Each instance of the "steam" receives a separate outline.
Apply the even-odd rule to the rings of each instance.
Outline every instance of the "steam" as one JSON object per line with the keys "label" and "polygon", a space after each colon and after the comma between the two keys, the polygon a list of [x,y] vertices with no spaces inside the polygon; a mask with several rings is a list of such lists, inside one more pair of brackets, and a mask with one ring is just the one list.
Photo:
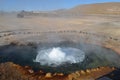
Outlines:
{"label": "steam", "polygon": [[43,50],[39,50],[35,60],[33,61],[38,62],[42,65],[54,66],[58,66],[65,63],[70,63],[70,64],[74,63],[78,63],[82,62],[85,58],[85,56],[84,52],[79,49],[73,48],[65,48],[55,47],[57,48],[52,48]]}

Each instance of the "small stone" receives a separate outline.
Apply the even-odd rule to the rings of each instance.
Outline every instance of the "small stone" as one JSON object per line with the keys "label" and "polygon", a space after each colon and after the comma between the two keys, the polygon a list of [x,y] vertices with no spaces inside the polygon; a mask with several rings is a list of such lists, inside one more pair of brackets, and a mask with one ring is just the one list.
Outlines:
{"label": "small stone", "polygon": [[77,74],[79,77],[80,75],[79,71],[76,71],[75,74]]}
{"label": "small stone", "polygon": [[92,72],[93,70],[93,72],[97,70],[95,69],[91,69]]}
{"label": "small stone", "polygon": [[29,66],[25,66],[26,69],[31,68]]}
{"label": "small stone", "polygon": [[34,71],[30,69],[28,70],[30,74],[31,72],[31,74],[35,72]]}
{"label": "small stone", "polygon": [[61,73],[57,73],[58,76],[63,76],[65,74]]}
{"label": "small stone", "polygon": [[112,67],[112,70],[115,70],[115,67]]}
{"label": "small stone", "polygon": [[72,75],[68,75],[68,80],[73,80],[73,76]]}
{"label": "small stone", "polygon": [[52,74],[50,73],[46,73],[45,78],[51,78],[52,76]]}
{"label": "small stone", "polygon": [[57,74],[58,73],[54,73],[53,76],[56,76]]}
{"label": "small stone", "polygon": [[88,68],[86,71],[87,73],[91,73],[91,72]]}
{"label": "small stone", "polygon": [[41,70],[38,72],[43,73],[45,73]]}
{"label": "small stone", "polygon": [[86,74],[84,70],[81,70],[80,73],[84,75]]}
{"label": "small stone", "polygon": [[96,68],[97,71],[101,69],[97,68]]}

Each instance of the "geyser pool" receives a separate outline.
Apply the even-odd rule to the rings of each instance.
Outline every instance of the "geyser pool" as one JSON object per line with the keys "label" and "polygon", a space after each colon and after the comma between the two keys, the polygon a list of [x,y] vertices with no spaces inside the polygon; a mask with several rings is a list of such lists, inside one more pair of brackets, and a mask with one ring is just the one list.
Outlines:
{"label": "geyser pool", "polygon": [[[45,72],[50,72],[57,73],[55,72],[69,73],[74,72],[78,70],[81,70],[86,69],[99,67],[104,66],[113,66],[119,68],[120,68],[120,63],[117,62],[120,62],[120,55],[115,52],[112,50],[104,47],[91,44],[80,43],[66,42],[61,42],[59,43],[46,43],[36,44],[30,45],[32,44],[24,45],[18,45],[12,44],[0,46],[0,63],[8,62],[12,62],[16,64],[18,64],[22,66],[28,66],[32,67],[34,71],[37,71],[42,70]],[[41,55],[43,56],[40,56]],[[45,57],[47,58],[44,58]]]}
{"label": "geyser pool", "polygon": [[70,64],[74,63],[78,63],[82,62],[85,58],[85,54],[82,50],[75,48],[67,48],[56,47],[52,48],[43,50],[39,50],[35,60],[34,61],[34,62],[38,62],[42,65],[55,66],[53,67],[61,65],[65,63],[70,63]]}

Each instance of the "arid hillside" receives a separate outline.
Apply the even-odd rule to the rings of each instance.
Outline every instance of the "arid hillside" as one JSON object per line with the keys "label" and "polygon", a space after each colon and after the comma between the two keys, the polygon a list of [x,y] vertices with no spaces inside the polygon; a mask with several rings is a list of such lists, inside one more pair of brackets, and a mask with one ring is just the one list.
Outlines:
{"label": "arid hillside", "polygon": [[120,2],[111,2],[107,3],[101,3],[91,4],[79,5],[70,9],[62,9],[51,11],[24,11],[24,10],[18,15],[21,16],[19,15],[23,16],[21,15],[28,16],[36,16],[51,17],[78,17],[82,15],[93,15],[94,14],[99,15],[97,14],[102,15],[120,15]]}
{"label": "arid hillside", "polygon": [[[108,3],[99,3],[93,4],[79,5],[75,7],[65,11],[66,10],[62,10],[61,13],[64,13],[76,15],[81,14],[113,14],[120,15],[120,3],[118,2],[112,2]],[[60,12],[59,10],[58,12]]]}

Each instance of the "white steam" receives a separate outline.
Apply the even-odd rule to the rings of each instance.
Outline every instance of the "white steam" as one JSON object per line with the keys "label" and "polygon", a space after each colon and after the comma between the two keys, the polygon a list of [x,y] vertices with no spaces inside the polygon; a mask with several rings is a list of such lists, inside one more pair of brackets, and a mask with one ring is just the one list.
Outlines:
{"label": "white steam", "polygon": [[56,47],[58,48],[54,48],[42,50],[38,51],[38,53],[35,60],[33,61],[38,62],[42,65],[56,66],[66,63],[70,63],[70,64],[74,63],[78,63],[83,61],[85,59],[85,55],[84,52],[78,49],[74,48],[64,48]]}

